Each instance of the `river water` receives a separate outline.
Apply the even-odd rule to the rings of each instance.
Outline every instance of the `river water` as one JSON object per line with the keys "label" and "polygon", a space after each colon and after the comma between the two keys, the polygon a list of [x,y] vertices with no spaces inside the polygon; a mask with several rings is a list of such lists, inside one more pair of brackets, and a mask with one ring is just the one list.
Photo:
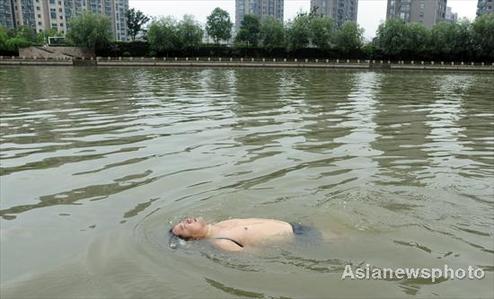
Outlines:
{"label": "river water", "polygon": [[[31,67],[1,67],[0,72],[0,136],[1,298],[229,298],[234,297],[313,298],[494,297],[494,74],[457,73],[344,71],[291,69],[203,69]],[[171,223],[190,215],[218,221],[232,217],[263,217],[310,224],[323,233],[323,241],[281,244],[240,254],[221,253],[203,242],[190,242],[178,250],[169,249],[167,233]],[[362,267],[368,264],[372,268],[457,268],[480,267],[485,273],[484,279],[441,279],[433,283],[426,279],[341,280],[345,266]]]}

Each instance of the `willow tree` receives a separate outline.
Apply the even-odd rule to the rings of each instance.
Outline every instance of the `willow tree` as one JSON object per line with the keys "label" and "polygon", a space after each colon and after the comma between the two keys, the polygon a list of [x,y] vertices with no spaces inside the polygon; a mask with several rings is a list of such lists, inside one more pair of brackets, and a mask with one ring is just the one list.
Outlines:
{"label": "willow tree", "polygon": [[494,60],[494,13],[490,13],[477,17],[472,24],[472,32],[473,42],[479,57],[486,58],[490,60]]}
{"label": "willow tree", "polygon": [[71,19],[69,23],[69,29],[66,36],[69,42],[76,46],[94,49],[94,48],[103,46],[109,43],[112,38],[111,20],[108,17],[93,13],[89,11],[84,11],[79,15]]}
{"label": "willow tree", "polygon": [[148,40],[151,49],[159,53],[162,53],[166,51],[178,49],[179,45],[179,40],[177,32],[176,22],[173,18],[167,17],[165,18],[161,18],[153,21],[149,27],[148,32]]}
{"label": "willow tree", "polygon": [[323,49],[330,49],[334,39],[335,29],[335,25],[334,21],[330,18],[325,16],[321,16],[313,15],[310,22],[310,26],[312,34],[312,43],[317,47]]}
{"label": "willow tree", "polygon": [[285,40],[286,36],[284,27],[282,22],[272,17],[267,17],[262,20],[260,28],[259,38],[261,43],[264,48],[269,49],[280,48],[285,47],[286,42]]}
{"label": "willow tree", "polygon": [[204,32],[199,23],[190,15],[184,15],[183,19],[178,23],[177,28],[177,36],[178,42],[180,47],[185,49],[190,48],[195,48],[199,47],[202,41],[203,36]]}
{"label": "willow tree", "polygon": [[306,13],[299,13],[294,19],[293,21],[288,24],[287,33],[287,37],[288,45],[290,49],[297,49],[306,48],[310,43],[312,35],[311,27],[310,27],[312,16]]}

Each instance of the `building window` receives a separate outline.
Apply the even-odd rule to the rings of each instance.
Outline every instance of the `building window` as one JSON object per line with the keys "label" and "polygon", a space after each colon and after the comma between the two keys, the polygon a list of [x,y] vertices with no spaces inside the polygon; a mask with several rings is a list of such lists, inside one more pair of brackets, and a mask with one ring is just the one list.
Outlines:
{"label": "building window", "polygon": [[426,3],[422,2],[420,4],[420,8],[422,11],[425,7],[425,4]]}
{"label": "building window", "polygon": [[63,20],[63,16],[58,17],[62,20]]}
{"label": "building window", "polygon": [[39,5],[38,7],[37,5],[36,10],[38,10],[39,12],[40,8]]}
{"label": "building window", "polygon": [[38,22],[38,25],[41,26],[43,24],[40,22]]}

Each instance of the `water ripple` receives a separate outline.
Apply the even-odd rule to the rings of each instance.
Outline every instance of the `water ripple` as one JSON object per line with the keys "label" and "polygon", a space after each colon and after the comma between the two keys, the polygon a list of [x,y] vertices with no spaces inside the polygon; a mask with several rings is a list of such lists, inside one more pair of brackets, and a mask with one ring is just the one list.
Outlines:
{"label": "water ripple", "polygon": [[[27,258],[2,268],[2,279],[8,280],[59,262],[60,248],[67,253],[82,254],[81,249],[53,236],[60,234],[91,245],[87,253],[91,269],[103,277],[108,277],[99,265],[108,256],[109,269],[123,269],[137,262],[127,254],[134,254],[141,265],[148,265],[149,269],[140,269],[144,285],[167,276],[170,293],[179,297],[191,292],[181,281],[191,281],[210,296],[282,297],[288,294],[322,296],[330,291],[341,297],[367,295],[368,291],[349,294],[346,282],[327,279],[339,274],[346,264],[358,265],[364,261],[376,265],[402,267],[404,263],[436,265],[438,260],[461,265],[480,265],[492,273],[494,191],[493,76],[489,74],[462,74],[263,69],[105,69],[13,67],[0,69],[0,210],[1,232],[10,242],[2,242],[3,259],[15,260],[21,254]],[[233,217],[265,217],[312,223],[334,240],[321,247],[275,249],[260,257],[234,258],[200,247],[199,254],[189,251],[170,253],[164,235],[169,224],[183,215],[200,214],[213,221]],[[451,296],[446,289],[420,281],[376,281],[375,296],[392,297],[399,293]],[[112,242],[102,234],[109,230],[128,231],[137,226],[132,239],[121,242],[122,251],[113,255],[106,251]],[[454,290],[477,291],[481,297],[493,290],[481,282],[469,285],[460,282]],[[312,293],[301,293],[286,273],[312,285]],[[129,289],[137,297],[152,297],[152,290]],[[269,287],[262,281],[264,273],[277,282]],[[113,273],[112,284],[129,280]],[[39,258],[40,250],[47,261],[44,265]],[[128,261],[117,267],[119,258]],[[56,231],[41,230],[47,227],[55,227]]]}

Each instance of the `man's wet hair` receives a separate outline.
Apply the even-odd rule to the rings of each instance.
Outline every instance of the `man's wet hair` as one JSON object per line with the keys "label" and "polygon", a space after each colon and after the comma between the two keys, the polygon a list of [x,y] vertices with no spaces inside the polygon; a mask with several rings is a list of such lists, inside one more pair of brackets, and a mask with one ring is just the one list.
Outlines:
{"label": "man's wet hair", "polygon": [[175,249],[179,246],[185,245],[183,243],[192,239],[191,237],[184,237],[173,233],[172,228],[170,228],[169,231],[168,230],[170,236],[169,241],[169,247],[173,249]]}
{"label": "man's wet hair", "polygon": [[172,230],[174,229],[172,228],[170,228],[169,231],[170,234],[175,237],[185,241],[188,241],[192,239],[191,237],[185,237],[180,235],[174,234]]}

